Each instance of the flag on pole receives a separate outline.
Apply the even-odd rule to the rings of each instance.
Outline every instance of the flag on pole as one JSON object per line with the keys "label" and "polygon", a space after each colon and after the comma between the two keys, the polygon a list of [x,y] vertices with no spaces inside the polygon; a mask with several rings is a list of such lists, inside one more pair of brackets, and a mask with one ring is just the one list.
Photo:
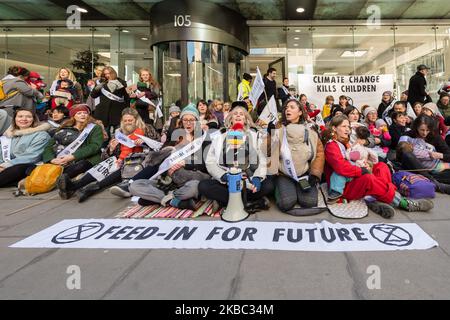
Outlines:
{"label": "flag on pole", "polygon": [[272,96],[267,104],[264,108],[259,117],[259,119],[263,121],[266,125],[267,124],[272,121],[275,125],[278,121],[278,115],[276,103],[274,96]]}
{"label": "flag on pole", "polygon": [[252,88],[249,99],[252,103],[252,105],[256,107],[258,102],[258,100],[261,95],[264,91],[264,86],[265,88],[264,82],[262,76],[258,67],[257,68],[257,74],[254,82]]}

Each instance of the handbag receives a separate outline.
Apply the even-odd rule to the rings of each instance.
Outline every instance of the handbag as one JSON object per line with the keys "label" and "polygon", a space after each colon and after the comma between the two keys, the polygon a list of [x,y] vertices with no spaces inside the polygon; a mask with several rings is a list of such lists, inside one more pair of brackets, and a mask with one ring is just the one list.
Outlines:
{"label": "handbag", "polygon": [[130,179],[136,175],[138,173],[144,169],[144,165],[145,153],[131,153],[126,159],[125,157],[124,163],[122,167],[121,172],[122,179]]}

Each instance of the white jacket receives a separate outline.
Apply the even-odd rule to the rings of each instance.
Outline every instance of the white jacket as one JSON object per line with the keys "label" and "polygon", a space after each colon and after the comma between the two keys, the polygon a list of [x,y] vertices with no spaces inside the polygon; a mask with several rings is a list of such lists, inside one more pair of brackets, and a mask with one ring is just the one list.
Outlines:
{"label": "white jacket", "polygon": [[[228,168],[224,166],[219,165],[220,161],[220,157],[223,146],[224,140],[226,139],[227,133],[222,134],[213,140],[210,148],[206,158],[206,166],[209,173],[212,177],[222,183],[221,177],[228,172]],[[267,161],[266,157],[260,148],[261,144],[257,133],[251,130],[247,130],[246,133],[250,138],[250,146],[249,159],[251,164],[257,164],[257,167],[250,179],[253,177],[258,177],[264,180],[266,176],[267,170]]]}

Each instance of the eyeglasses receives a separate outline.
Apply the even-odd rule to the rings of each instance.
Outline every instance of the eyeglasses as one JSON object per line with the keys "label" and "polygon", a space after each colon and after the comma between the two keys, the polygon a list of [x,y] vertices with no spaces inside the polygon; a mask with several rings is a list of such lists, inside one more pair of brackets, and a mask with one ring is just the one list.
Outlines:
{"label": "eyeglasses", "polygon": [[191,124],[196,122],[196,119],[183,119],[182,122],[185,123],[191,123]]}

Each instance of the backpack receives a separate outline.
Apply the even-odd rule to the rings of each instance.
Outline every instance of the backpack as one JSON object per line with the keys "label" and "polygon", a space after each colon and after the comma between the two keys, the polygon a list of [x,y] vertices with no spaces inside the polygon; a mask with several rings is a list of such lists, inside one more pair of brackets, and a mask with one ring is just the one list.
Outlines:
{"label": "backpack", "polygon": [[4,80],[0,80],[0,101],[6,100],[12,97],[18,93],[18,90],[14,90],[8,93],[5,93],[4,88],[5,81]]}
{"label": "backpack", "polygon": [[25,189],[26,193],[31,195],[49,192],[55,188],[58,179],[63,171],[63,167],[58,165],[50,164],[45,164],[41,165],[38,165],[32,172],[25,180]]}
{"label": "backpack", "polygon": [[425,177],[421,175],[408,172],[401,171],[393,174],[393,181],[396,186],[398,190],[403,196],[414,199],[435,198],[435,184]]}

